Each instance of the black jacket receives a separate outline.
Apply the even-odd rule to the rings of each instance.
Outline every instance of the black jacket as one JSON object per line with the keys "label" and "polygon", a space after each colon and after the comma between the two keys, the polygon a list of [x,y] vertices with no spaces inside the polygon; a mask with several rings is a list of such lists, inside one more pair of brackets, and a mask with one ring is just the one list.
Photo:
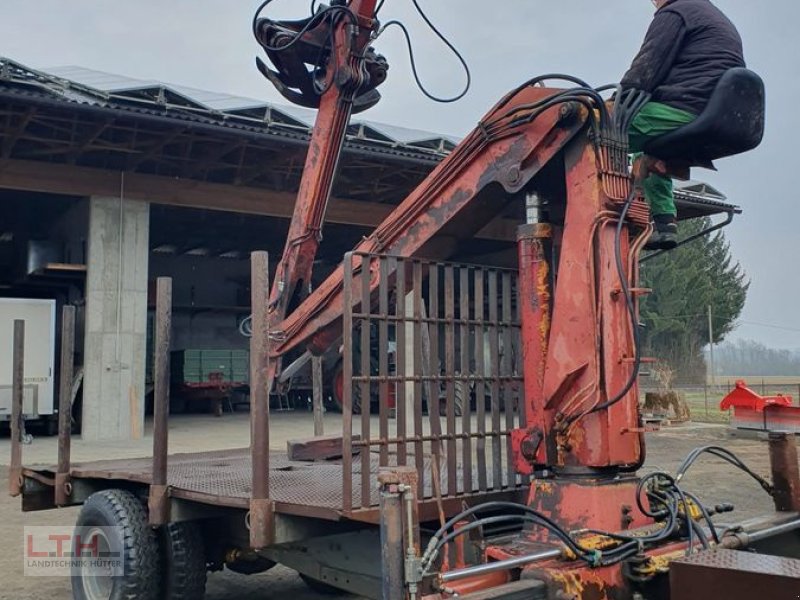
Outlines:
{"label": "black jacket", "polygon": [[741,37],[732,22],[708,0],[673,0],[658,10],[648,31],[642,48],[622,81],[623,89],[633,88],[653,93],[653,100],[697,114],[701,113],[707,104],[722,74],[732,68],[745,66]]}

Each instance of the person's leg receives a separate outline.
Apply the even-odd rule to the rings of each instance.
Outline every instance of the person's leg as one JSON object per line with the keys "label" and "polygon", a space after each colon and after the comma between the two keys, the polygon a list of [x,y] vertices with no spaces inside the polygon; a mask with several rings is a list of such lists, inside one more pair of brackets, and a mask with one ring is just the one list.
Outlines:
{"label": "person's leg", "polygon": [[[650,173],[643,183],[645,197],[649,204],[656,227],[656,233],[648,246],[652,248],[672,248],[677,242],[677,210],[675,205],[672,178],[654,173]],[[694,114],[659,103],[652,102],[645,105],[632,122],[629,133],[630,150],[636,153],[642,153],[648,142],[673,131],[691,122],[696,118]]]}

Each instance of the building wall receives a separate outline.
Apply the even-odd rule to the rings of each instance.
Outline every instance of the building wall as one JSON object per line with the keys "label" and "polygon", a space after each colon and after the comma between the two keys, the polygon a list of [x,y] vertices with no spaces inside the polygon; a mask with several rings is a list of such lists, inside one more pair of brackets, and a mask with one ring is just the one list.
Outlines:
{"label": "building wall", "polygon": [[144,415],[149,236],[149,203],[113,198],[94,197],[90,199],[86,299],[85,364],[82,434],[85,440],[113,440],[136,439],[143,434]]}

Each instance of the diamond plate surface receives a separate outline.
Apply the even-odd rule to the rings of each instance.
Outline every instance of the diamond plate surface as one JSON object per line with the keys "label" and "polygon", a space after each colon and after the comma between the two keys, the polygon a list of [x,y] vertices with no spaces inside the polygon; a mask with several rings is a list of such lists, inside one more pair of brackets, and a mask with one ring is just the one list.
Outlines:
{"label": "diamond plate surface", "polygon": [[755,598],[767,598],[771,600],[796,600],[800,595],[800,561],[791,559],[748,552],[719,549],[700,553],[688,558],[673,562],[670,568],[670,578],[671,600],[694,600],[702,598],[723,598],[727,600],[751,600]]}
{"label": "diamond plate surface", "polygon": [[[220,505],[238,506],[249,500],[251,489],[251,457],[248,449],[234,450],[169,456],[168,483],[172,489],[202,495]],[[284,453],[276,452],[270,456],[270,496],[276,503],[334,510],[342,510],[342,495],[343,467],[339,462],[320,462],[314,463],[289,461]],[[149,484],[153,460],[146,458],[75,464],[71,470],[74,478],[92,478],[126,480]],[[379,499],[376,480],[381,461],[377,455],[372,455],[370,463],[371,480],[374,487],[370,490],[371,506],[378,507]],[[361,464],[358,460],[353,463],[354,509],[360,508],[360,484]],[[434,498],[430,475],[430,458],[426,456],[425,464],[427,475],[425,491],[425,498]],[[443,483],[447,480],[447,470],[443,464],[440,476]],[[464,493],[463,481],[459,481],[459,492]],[[489,473],[489,488],[494,487]],[[501,485],[506,486],[507,482],[504,477]],[[473,485],[473,491],[477,491],[477,485]]]}

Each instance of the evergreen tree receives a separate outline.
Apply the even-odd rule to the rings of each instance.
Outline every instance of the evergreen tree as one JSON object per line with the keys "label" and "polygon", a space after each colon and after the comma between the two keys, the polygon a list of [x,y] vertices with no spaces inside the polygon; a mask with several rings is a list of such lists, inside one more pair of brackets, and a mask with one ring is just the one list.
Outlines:
{"label": "evergreen tree", "polygon": [[[706,373],[703,349],[708,343],[708,306],[712,308],[715,344],[721,342],[732,331],[745,303],[749,282],[741,267],[732,257],[729,245],[720,231],[642,264],[642,283],[654,292],[644,299],[641,306],[641,319],[645,326],[642,338],[646,354],[664,360],[676,370],[681,381],[702,380]],[[711,222],[708,217],[680,223],[680,239],[696,234],[709,227]]]}

